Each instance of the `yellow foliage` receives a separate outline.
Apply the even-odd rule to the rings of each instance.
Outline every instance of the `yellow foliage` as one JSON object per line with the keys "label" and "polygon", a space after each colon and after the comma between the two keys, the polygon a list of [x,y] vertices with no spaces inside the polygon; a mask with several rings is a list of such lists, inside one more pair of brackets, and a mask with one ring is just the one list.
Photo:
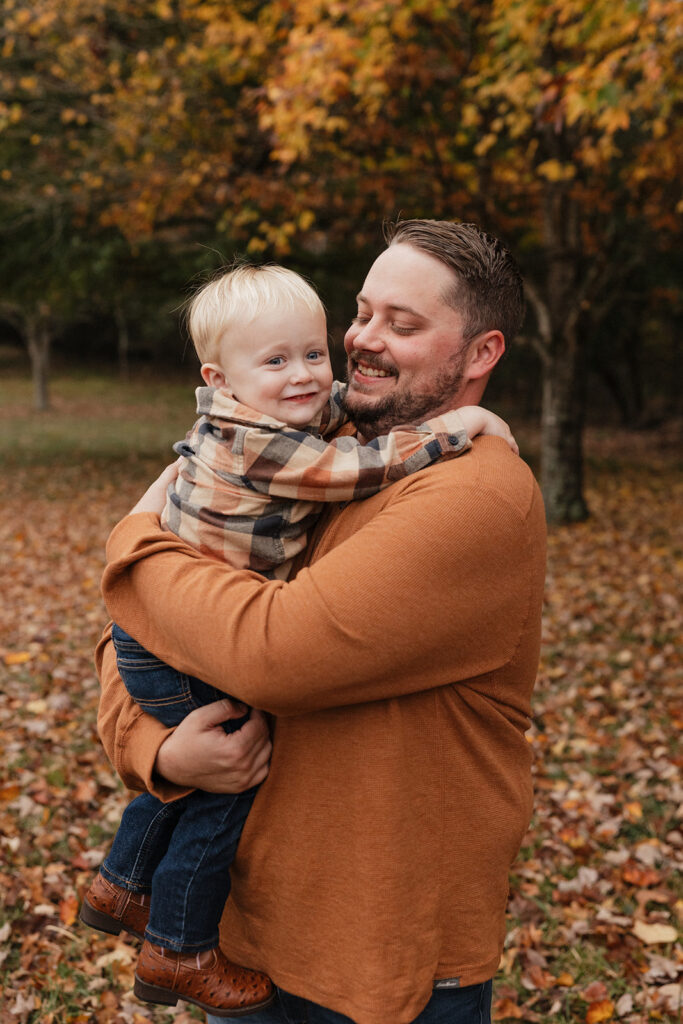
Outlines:
{"label": "yellow foliage", "polygon": [[602,112],[598,118],[598,123],[606,132],[613,133],[619,130],[627,130],[630,124],[630,117],[628,111],[622,107],[612,107]]}
{"label": "yellow foliage", "polygon": [[[58,164],[83,190],[96,192],[103,219],[134,236],[168,220],[221,220],[227,208],[253,203],[268,224],[248,242],[260,250],[287,251],[294,237],[312,231],[321,208],[332,205],[340,225],[373,211],[391,213],[413,193],[416,206],[439,215],[466,214],[484,181],[515,202],[503,218],[534,217],[545,183],[570,182],[590,207],[595,195],[616,186],[634,192],[681,175],[674,128],[682,94],[674,55],[683,30],[683,5],[675,0],[653,0],[639,8],[605,0],[494,0],[487,6],[464,0],[363,0],[271,0],[264,4],[231,5],[222,0],[155,0],[145,7],[145,32],[123,0],[0,2],[5,18],[1,52],[24,92],[52,95],[51,121],[22,101],[9,108],[4,133],[25,118],[21,139],[49,140],[45,156],[33,147],[38,192]],[[247,238],[250,228],[233,208],[227,228]],[[112,16],[120,27],[116,35],[107,30]],[[613,173],[624,160],[629,164],[623,175]],[[654,138],[659,152],[645,148]]]}
{"label": "yellow foliage", "polygon": [[298,219],[298,227],[305,232],[312,226],[315,221],[315,214],[310,210],[308,209],[301,212]]}
{"label": "yellow foliage", "polygon": [[479,142],[475,145],[474,150],[475,154],[479,157],[484,156],[497,141],[497,137],[495,133],[488,133],[481,138]]}
{"label": "yellow foliage", "polygon": [[557,160],[553,159],[539,164],[536,170],[539,175],[549,181],[555,182],[571,180],[576,176],[576,167],[572,164],[564,164]]}

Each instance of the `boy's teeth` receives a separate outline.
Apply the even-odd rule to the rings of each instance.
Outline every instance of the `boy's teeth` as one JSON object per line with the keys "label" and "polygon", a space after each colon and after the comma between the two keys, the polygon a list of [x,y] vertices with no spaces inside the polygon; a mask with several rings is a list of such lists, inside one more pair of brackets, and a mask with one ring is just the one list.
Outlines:
{"label": "boy's teeth", "polygon": [[388,372],[383,370],[374,368],[363,364],[358,364],[358,367],[363,375],[366,375],[378,377],[387,377],[391,375]]}

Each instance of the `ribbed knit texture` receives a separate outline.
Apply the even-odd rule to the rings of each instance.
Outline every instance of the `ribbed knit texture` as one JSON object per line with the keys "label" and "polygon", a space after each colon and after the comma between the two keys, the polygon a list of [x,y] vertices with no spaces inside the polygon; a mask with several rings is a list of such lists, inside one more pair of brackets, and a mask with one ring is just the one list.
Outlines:
{"label": "ribbed knit texture", "polygon": [[[224,950],[235,961],[267,972],[279,986],[350,1016],[357,1024],[409,1024],[429,999],[434,979],[458,977],[463,986],[491,978],[502,950],[508,870],[526,830],[531,810],[530,749],[524,737],[539,654],[546,530],[540,493],[528,469],[499,439],[481,438],[467,456],[431,467],[362,502],[331,511],[320,523],[309,549],[310,562],[288,583],[268,581],[201,558],[146,514],[127,518],[111,535],[103,590],[111,616],[161,658],[277,716],[271,772],[257,797],[240,844],[223,931]],[[181,792],[151,776],[155,754],[167,731],[132,707],[118,680],[106,635],[97,655],[104,691],[100,726],[105,748],[130,786],[150,786],[165,800]]]}

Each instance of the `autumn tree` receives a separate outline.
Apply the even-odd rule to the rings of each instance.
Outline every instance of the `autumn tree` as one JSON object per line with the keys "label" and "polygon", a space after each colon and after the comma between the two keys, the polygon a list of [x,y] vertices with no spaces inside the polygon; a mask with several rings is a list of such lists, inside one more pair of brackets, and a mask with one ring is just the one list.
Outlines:
{"label": "autumn tree", "polygon": [[60,329],[80,314],[79,306],[86,297],[86,274],[100,228],[93,224],[84,189],[96,164],[97,130],[84,104],[83,73],[87,78],[88,62],[81,62],[84,46],[75,10],[38,0],[34,5],[3,0],[0,33],[3,60],[0,66],[0,160],[3,185],[0,224],[0,316],[12,323],[28,349],[33,372],[35,409],[44,411],[49,405],[49,371],[51,342]]}
{"label": "autumn tree", "polygon": [[374,0],[361,6],[340,2],[328,10],[303,1],[297,4],[279,67],[269,78],[260,120],[277,138],[274,154],[295,178],[306,165],[317,169],[316,183],[305,194],[329,238],[336,230],[355,239],[382,215],[474,218],[512,243],[523,265],[534,322],[531,331],[543,367],[542,480],[550,520],[575,520],[585,517],[581,448],[586,340],[622,296],[624,279],[649,258],[647,252],[632,244],[646,221],[664,248],[678,231],[674,216],[682,146],[680,56],[683,9],[675,0],[599,0],[588,6],[581,0],[496,0],[488,5],[461,0],[417,0],[393,5]]}
{"label": "autumn tree", "polygon": [[337,270],[356,281],[380,242],[380,221],[397,215],[476,220],[508,241],[523,264],[531,313],[528,331],[543,366],[542,476],[549,518],[574,520],[587,514],[583,492],[581,434],[587,346],[599,344],[603,376],[615,358],[612,324],[620,301],[653,249],[664,254],[679,230],[674,218],[681,167],[681,51],[683,5],[673,0],[488,0],[371,0],[323,4],[316,0],[163,0],[143,5],[127,0],[1,0],[3,65],[0,71],[0,149],[14,222],[37,224],[56,209],[77,254],[104,231],[111,253],[152,243],[175,259],[199,242],[229,256],[237,249],[293,262],[313,273]]}
{"label": "autumn tree", "polygon": [[490,42],[473,63],[471,117],[483,135],[477,146],[485,155],[489,182],[497,192],[508,179],[517,200],[535,217],[534,245],[541,259],[529,274],[527,291],[536,316],[536,344],[544,367],[542,476],[550,519],[578,519],[585,515],[581,475],[580,428],[583,416],[586,339],[623,298],[626,278],[649,263],[648,247],[639,244],[644,223],[666,246],[676,234],[675,210],[683,149],[680,64],[683,11],[677,2],[619,3],[602,0],[587,7],[582,3],[549,3],[531,0],[514,4],[497,2],[485,30]]}
{"label": "autumn tree", "polygon": [[[268,5],[247,1],[230,5],[192,2],[137,4],[124,0],[30,0],[0,0],[0,156],[4,189],[0,235],[4,256],[0,261],[0,312],[16,326],[31,354],[38,408],[46,406],[50,343],[60,322],[79,316],[84,308],[99,312],[108,307],[118,326],[122,362],[126,358],[128,306],[137,307],[161,290],[144,285],[148,275],[138,269],[156,262],[158,282],[180,279],[167,271],[171,263],[187,275],[206,263],[204,247],[229,242],[231,234],[256,216],[248,198],[259,193],[255,175],[268,153],[255,122],[252,89],[260,80],[270,38]],[[193,248],[195,260],[185,258],[188,247]]]}

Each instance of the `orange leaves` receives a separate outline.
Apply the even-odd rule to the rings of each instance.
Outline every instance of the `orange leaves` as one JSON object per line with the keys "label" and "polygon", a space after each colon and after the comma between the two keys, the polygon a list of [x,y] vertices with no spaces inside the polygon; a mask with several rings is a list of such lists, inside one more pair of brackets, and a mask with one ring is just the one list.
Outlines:
{"label": "orange leaves", "polygon": [[496,1021],[517,1020],[524,1020],[524,1011],[515,1001],[507,996],[494,1001],[492,1008],[492,1020]]}
{"label": "orange leaves", "polygon": [[[539,192],[565,186],[591,208],[597,193],[610,207],[616,186],[636,197],[654,181],[670,182],[679,177],[676,111],[681,95],[676,48],[683,22],[679,4],[644,4],[635,16],[631,5],[499,0],[495,4],[337,0],[334,5],[276,0],[261,4],[179,3],[157,0],[139,17],[121,0],[104,0],[91,12],[86,5],[44,0],[20,9],[10,0],[0,0],[6,6],[4,54],[27,90],[4,116],[19,121],[35,180],[26,192],[26,157],[0,172],[18,193],[76,204],[81,217],[94,210],[102,227],[115,227],[134,243],[172,225],[174,238],[197,237],[199,223],[255,253],[288,253],[302,242],[312,248],[353,235],[374,238],[374,220],[402,208],[409,215],[472,217],[484,199],[494,219],[518,219],[526,236],[536,229]],[[675,204],[650,194],[648,211],[669,218]],[[325,239],[299,216],[307,209],[329,225]],[[50,94],[50,117],[39,116],[29,97]],[[244,203],[256,205],[259,217],[251,231],[240,215]]]}
{"label": "orange leaves", "polygon": [[[681,828],[680,752],[677,728],[683,652],[680,617],[669,597],[680,590],[678,570],[663,549],[669,541],[678,546],[679,525],[672,520],[670,483],[661,488],[621,469],[619,475],[594,477],[590,497],[596,518],[582,528],[556,528],[550,531],[543,656],[534,702],[535,716],[531,747],[535,757],[535,814],[514,873],[510,906],[511,921],[502,969],[506,991],[500,992],[502,1019],[551,1022],[558,1016],[577,1022],[676,1021],[670,1008],[682,975],[683,951],[679,931],[683,916],[676,897],[677,880],[683,870],[683,836]],[[683,498],[679,482],[673,485],[675,502]],[[660,527],[663,543],[655,542]]]}
{"label": "orange leaves", "polygon": [[644,888],[659,884],[661,880],[661,873],[649,867],[641,865],[631,860],[623,866],[621,873],[624,881],[639,888]]}
{"label": "orange leaves", "polygon": [[11,666],[24,664],[29,661],[30,661],[33,656],[31,652],[25,651],[19,652],[11,652],[5,655],[3,659],[6,665]]}
{"label": "orange leaves", "polygon": [[68,927],[74,924],[78,914],[80,902],[74,892],[60,901],[59,906],[59,918],[62,924]]}
{"label": "orange leaves", "polygon": [[613,1002],[607,998],[590,1004],[586,1012],[585,1020],[586,1024],[599,1024],[601,1022],[612,1021],[615,1008]]}

